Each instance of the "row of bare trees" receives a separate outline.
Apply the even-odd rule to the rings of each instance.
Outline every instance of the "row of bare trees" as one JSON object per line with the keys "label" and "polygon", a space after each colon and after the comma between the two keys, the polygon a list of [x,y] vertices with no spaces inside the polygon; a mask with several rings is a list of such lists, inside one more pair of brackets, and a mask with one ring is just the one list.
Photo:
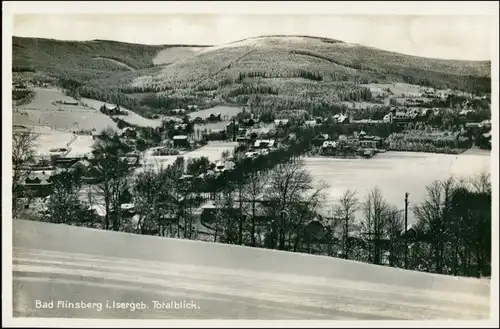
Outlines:
{"label": "row of bare trees", "polygon": [[[405,234],[404,219],[400,210],[385,199],[378,188],[372,189],[362,200],[354,190],[347,190],[329,211],[325,212],[325,196],[327,185],[315,182],[299,156],[278,154],[273,158],[258,160],[237,160],[237,169],[214,178],[186,177],[184,173],[187,166],[197,174],[207,168],[206,160],[184,162],[181,157],[171,166],[146,169],[138,174],[131,175],[131,170],[122,156],[129,151],[116,134],[104,133],[102,139],[96,143],[91,162],[101,177],[98,184],[93,185],[93,193],[89,193],[90,203],[101,204],[105,211],[102,220],[96,217],[81,199],[83,173],[79,171],[65,171],[55,176],[44,219],[53,222],[96,227],[108,230],[136,232],[142,234],[194,239],[209,234],[211,241],[299,252],[311,252],[376,264],[447,274],[480,276],[489,274],[491,257],[491,182],[486,174],[470,180],[451,179],[431,183],[427,188],[427,197],[411,208],[417,220],[412,237]],[[13,204],[20,195],[21,180],[26,174],[26,164],[35,156],[30,145],[35,141],[31,135],[14,135],[14,146],[26,146],[24,150],[15,147],[13,151]],[[204,218],[200,208],[208,198],[213,201],[211,216]],[[121,206],[129,201],[135,205],[135,220],[126,214]],[[131,193],[128,201],[124,195],[126,191]]]}
{"label": "row of bare trees", "polygon": [[[416,221],[413,226],[413,234],[405,234],[404,216],[401,210],[387,201],[378,188],[373,188],[362,200],[356,191],[347,190],[325,216],[320,216],[324,209],[326,185],[314,184],[312,177],[305,168],[302,160],[297,158],[279,164],[271,169],[251,172],[245,179],[232,177],[230,183],[215,193],[213,217],[205,223],[192,212],[201,205],[202,197],[195,203],[196,186],[185,195],[190,202],[178,204],[174,196],[169,197],[173,216],[178,222],[169,224],[179,227],[180,219],[185,218],[183,227],[190,228],[183,237],[195,239],[197,235],[192,228],[195,223],[198,228],[206,224],[211,229],[212,241],[290,251],[313,252],[376,264],[445,274],[478,276],[489,274],[491,254],[491,184],[487,175],[481,175],[473,179],[465,180],[451,179],[429,183],[427,197],[412,207]],[[176,175],[170,175],[170,184],[160,183],[150,195],[160,198],[162,188],[171,194],[193,183],[184,182],[175,188]],[[150,172],[152,182],[160,182],[159,177],[163,174]],[[165,172],[176,170],[168,167]],[[173,232],[183,232],[187,229],[178,230]],[[154,204],[149,200],[146,205]]]}
{"label": "row of bare trees", "polygon": [[420,253],[421,257],[414,259],[414,266],[422,270],[448,274],[473,276],[490,275],[491,267],[491,216],[492,196],[490,176],[485,174],[465,180],[459,180],[451,178],[442,182],[434,182],[427,187],[427,199],[414,207],[414,212],[419,221],[419,227],[422,237],[415,247]]}

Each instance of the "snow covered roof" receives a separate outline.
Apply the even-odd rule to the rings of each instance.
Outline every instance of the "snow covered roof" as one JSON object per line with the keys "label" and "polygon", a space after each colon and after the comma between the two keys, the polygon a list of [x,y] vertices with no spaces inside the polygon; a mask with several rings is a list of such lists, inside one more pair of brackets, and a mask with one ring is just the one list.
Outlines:
{"label": "snow covered roof", "polygon": [[254,147],[260,147],[261,144],[267,144],[268,147],[273,147],[275,144],[275,140],[273,139],[269,140],[256,140],[254,144]]}
{"label": "snow covered roof", "polygon": [[94,210],[97,215],[101,217],[104,217],[106,214],[106,209],[104,205],[98,204],[92,204],[94,205],[90,205],[88,209],[90,210]]}
{"label": "snow covered roof", "polygon": [[337,142],[333,141],[324,141],[322,145],[322,147],[326,148],[327,147],[335,147],[337,146]]}
{"label": "snow covered roof", "polygon": [[92,165],[90,163],[88,160],[83,159],[81,160],[80,160],[73,165],[73,167],[82,166],[86,168],[87,168]]}
{"label": "snow covered roof", "polygon": [[134,209],[135,205],[132,203],[128,203],[124,204],[121,204],[121,209],[124,210],[130,210]]}

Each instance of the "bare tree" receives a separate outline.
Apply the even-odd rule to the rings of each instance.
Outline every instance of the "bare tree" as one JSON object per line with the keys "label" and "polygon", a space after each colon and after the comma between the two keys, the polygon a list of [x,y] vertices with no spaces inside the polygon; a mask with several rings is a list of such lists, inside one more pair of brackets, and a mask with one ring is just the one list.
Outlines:
{"label": "bare tree", "polygon": [[444,182],[435,181],[427,186],[427,199],[413,207],[413,212],[427,233],[429,241],[431,245],[432,258],[434,259],[435,269],[436,273],[443,273],[444,265],[445,242],[449,241],[450,225],[450,211],[453,191],[455,183],[453,179],[449,179]]}
{"label": "bare tree", "polygon": [[[315,196],[313,199],[317,199],[321,194],[320,192],[327,186],[322,184],[318,189],[313,186],[313,180],[311,175],[304,166],[304,160],[296,159],[283,163],[279,164],[271,171],[268,188],[266,190],[266,197],[275,205],[272,210],[274,218],[279,217],[271,223],[271,230],[277,230],[278,247],[281,251],[285,249],[286,234],[289,229],[294,227],[292,218],[289,213],[290,208],[293,204],[303,202],[308,199],[307,194]],[[271,231],[271,237],[274,236]]]}
{"label": "bare tree", "polygon": [[[286,228],[286,233],[288,233],[288,246],[293,245],[293,250],[297,251],[301,244],[303,236],[303,230],[306,226],[306,222],[310,219],[317,217],[318,211],[325,199],[324,189],[328,187],[325,183],[320,183],[318,188],[310,190],[303,194],[302,199],[294,202],[287,208],[288,210],[289,221]],[[332,221],[328,223],[324,222],[320,224],[327,226],[327,230],[334,231],[336,222]],[[292,243],[292,239],[294,239],[294,243]]]}
{"label": "bare tree", "polygon": [[488,175],[481,174],[477,177],[459,182],[451,178],[441,182],[437,181],[427,186],[428,195],[424,201],[414,207],[414,212],[422,229],[423,239],[428,245],[427,254],[423,253],[419,254],[419,258],[428,260],[427,267],[422,269],[441,273],[459,275],[473,275],[482,276],[485,272],[490,272],[491,248],[491,189]]}
{"label": "bare tree", "polygon": [[379,189],[375,186],[370,192],[366,198],[363,206],[364,218],[361,223],[361,227],[366,238],[365,239],[368,243],[368,260],[375,264],[381,264],[382,258],[382,241],[385,237],[387,225],[387,218],[389,207],[382,195]]}
{"label": "bare tree", "polygon": [[140,216],[137,225],[141,234],[147,234],[154,230],[153,225],[156,224],[154,221],[157,208],[157,204],[159,192],[158,188],[159,176],[152,168],[147,171],[140,173],[136,179],[134,186],[134,202],[136,214]]}
{"label": "bare tree", "polygon": [[28,166],[34,162],[36,143],[38,136],[31,131],[25,132],[13,132],[12,139],[12,168],[13,172],[12,181],[12,216],[17,217],[18,206],[17,199],[22,196],[23,185],[22,187],[23,181],[30,175],[31,170]]}
{"label": "bare tree", "polygon": [[53,176],[53,191],[47,203],[47,210],[46,214],[48,221],[55,223],[73,224],[77,223],[80,216],[82,208],[78,197],[78,193],[81,188],[81,180],[78,174],[72,171],[65,171]]}
{"label": "bare tree", "polygon": [[100,192],[103,197],[106,209],[105,220],[105,229],[109,231],[111,221],[113,230],[119,230],[121,223],[121,197],[123,193],[129,186],[129,179],[128,174],[130,173],[131,167],[123,157],[125,153],[131,149],[123,143],[122,143],[117,133],[111,130],[105,130],[101,135],[101,139],[95,143],[93,151],[93,157],[91,161],[100,174],[98,187]]}
{"label": "bare tree", "polygon": [[256,246],[256,215],[257,209],[258,199],[262,197],[264,192],[268,177],[267,172],[263,171],[256,172],[252,171],[249,175],[247,184],[244,189],[244,198],[250,202],[251,212],[250,232],[251,240],[251,246]]}
{"label": "bare tree", "polygon": [[227,188],[222,193],[218,193],[215,202],[216,211],[215,218],[215,233],[214,240],[217,241],[217,238],[221,243],[234,244],[238,243],[237,230],[236,223],[234,219],[238,209],[237,209],[235,201],[234,193],[231,189]]}
{"label": "bare tree", "polygon": [[[391,207],[388,211],[387,218],[387,236],[389,240],[389,265],[393,267],[401,265],[401,253],[404,251],[405,245],[402,240],[402,232],[404,231],[404,219],[400,210],[395,207]],[[403,237],[405,239],[408,237]]]}
{"label": "bare tree", "polygon": [[477,176],[471,178],[467,181],[472,188],[474,192],[483,193],[491,193],[491,175],[485,172],[481,173]]}
{"label": "bare tree", "polygon": [[339,219],[343,221],[342,231],[343,249],[343,255],[345,259],[349,259],[349,238],[350,226],[354,221],[356,212],[359,208],[358,199],[356,190],[346,190],[342,195],[339,200],[339,204],[335,206],[333,211],[334,217]]}

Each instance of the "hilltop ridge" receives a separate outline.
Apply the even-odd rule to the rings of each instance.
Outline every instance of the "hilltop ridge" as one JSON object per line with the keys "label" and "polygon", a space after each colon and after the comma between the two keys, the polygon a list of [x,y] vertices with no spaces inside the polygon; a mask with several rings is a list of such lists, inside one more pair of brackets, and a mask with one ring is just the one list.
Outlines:
{"label": "hilltop ridge", "polygon": [[[252,103],[260,108],[278,111],[288,108],[321,109],[326,110],[355,94],[358,101],[370,101],[371,97],[365,86],[371,84],[406,83],[441,89],[454,89],[477,93],[491,92],[491,62],[435,59],[406,55],[322,37],[286,35],[252,37],[216,46],[186,45],[144,45],[102,40],[84,41],[63,41],[34,38],[13,37],[13,67],[15,72],[32,72],[66,81],[82,96],[112,102],[119,102],[131,109],[140,108],[160,111],[195,103],[201,106],[229,102],[245,105]],[[109,59],[96,61],[97,58]]]}

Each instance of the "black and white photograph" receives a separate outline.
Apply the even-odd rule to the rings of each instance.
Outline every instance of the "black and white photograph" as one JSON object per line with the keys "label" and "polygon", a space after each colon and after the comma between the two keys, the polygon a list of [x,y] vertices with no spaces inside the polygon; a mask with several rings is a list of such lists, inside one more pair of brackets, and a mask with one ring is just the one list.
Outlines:
{"label": "black and white photograph", "polygon": [[181,320],[202,320],[216,326],[231,320],[234,326],[269,325],[280,319],[284,326],[299,326],[306,319],[333,326],[412,326],[464,321],[473,326],[498,327],[498,2],[277,2],[91,2],[3,2],[2,199],[2,314],[6,325],[121,326],[139,325],[182,326]]}

